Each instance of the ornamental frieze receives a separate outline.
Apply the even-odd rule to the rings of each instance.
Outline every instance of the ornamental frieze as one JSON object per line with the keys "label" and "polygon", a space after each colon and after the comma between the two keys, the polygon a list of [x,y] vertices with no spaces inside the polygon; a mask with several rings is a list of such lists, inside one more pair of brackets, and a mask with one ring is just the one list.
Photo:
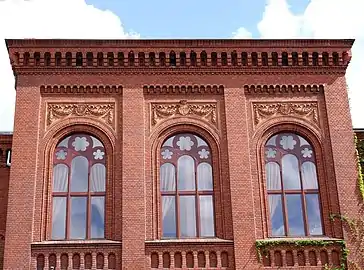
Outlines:
{"label": "ornamental frieze", "polygon": [[319,125],[318,112],[318,106],[317,102],[284,102],[278,103],[270,102],[266,102],[262,103],[253,103],[254,120],[255,126],[271,118],[281,116],[292,116],[305,119],[310,122],[312,122],[318,126]]}
{"label": "ornamental frieze", "polygon": [[86,104],[82,103],[48,103],[47,110],[47,117],[46,122],[47,126],[49,126],[56,122],[57,122],[66,118],[77,117],[89,117],[103,122],[111,127],[115,130],[115,105],[112,103],[90,103]]}
{"label": "ornamental frieze", "polygon": [[178,103],[151,103],[151,122],[152,126],[155,126],[161,122],[165,120],[173,117],[184,116],[198,118],[217,126],[217,107],[216,103],[189,103],[185,100],[182,100]]}

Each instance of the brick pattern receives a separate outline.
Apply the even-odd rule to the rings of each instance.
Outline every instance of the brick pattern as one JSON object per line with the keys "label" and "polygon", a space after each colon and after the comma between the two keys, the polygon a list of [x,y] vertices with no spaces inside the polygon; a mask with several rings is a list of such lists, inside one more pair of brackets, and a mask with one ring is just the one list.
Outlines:
{"label": "brick pattern", "polygon": [[[8,196],[8,207],[2,208],[7,214],[4,263],[4,269],[30,269],[40,253],[48,257],[55,251],[58,262],[68,247],[61,243],[50,243],[50,193],[52,170],[52,153],[59,140],[73,132],[87,132],[99,138],[105,145],[107,157],[106,239],[119,242],[112,249],[117,256],[117,269],[151,269],[152,257],[159,260],[158,268],[162,267],[163,255],[167,252],[171,261],[175,254],[181,252],[185,268],[190,255],[196,265],[201,259],[210,264],[215,252],[220,262],[216,269],[224,269],[222,256],[228,255],[228,269],[258,269],[264,266],[258,260],[255,248],[255,240],[270,238],[263,157],[263,145],[272,134],[282,131],[296,132],[309,140],[315,149],[325,235],[329,238],[344,238],[342,224],[328,220],[329,213],[341,213],[356,216],[356,173],[353,139],[344,75],[350,56],[351,41],[271,41],[268,51],[266,41],[219,42],[209,41],[188,44],[171,41],[158,41],[166,52],[178,45],[190,51],[194,45],[197,53],[206,48],[207,53],[239,50],[239,61],[240,51],[255,52],[277,52],[280,56],[289,45],[299,52],[310,46],[309,52],[339,52],[340,65],[327,67],[320,64],[316,67],[308,66],[288,67],[277,66],[261,67],[261,59],[253,69],[250,57],[242,74],[238,66],[233,68],[217,66],[214,70],[201,67],[199,59],[196,67],[184,68],[163,68],[134,67],[130,69],[101,67],[75,67],[76,59],[72,59],[72,67],[66,68],[63,59],[59,68],[48,68],[41,59],[39,68],[31,58],[29,67],[20,66],[25,52],[50,52],[52,67],[55,53],[72,51],[74,57],[79,49],[85,54],[93,42],[61,41],[70,47],[50,48],[48,41],[8,41],[9,51],[15,70],[18,74],[15,125],[12,141],[13,154]],[[210,242],[194,238],[187,243],[179,241],[161,243],[158,152],[163,141],[169,136],[179,132],[190,132],[198,134],[208,142],[212,152],[216,232],[217,239]],[[47,127],[47,103],[70,103],[75,104],[108,103],[115,105],[114,127],[86,115],[71,115]],[[189,104],[216,104],[216,123],[204,120],[198,115],[173,114],[156,125],[151,124],[151,104],[177,104],[183,99]],[[277,113],[254,125],[254,104],[267,103],[274,104],[299,103],[316,104],[317,117],[299,117],[293,114]],[[142,41],[106,41],[96,45],[105,54],[117,45],[124,51],[133,48],[136,53],[154,51],[155,45]],[[94,266],[97,255],[92,243],[84,242],[75,246],[80,255],[91,251]],[[0,168],[0,175],[8,178],[9,168]],[[280,262],[270,264],[270,269],[278,269]],[[287,257],[284,246],[276,248]],[[291,264],[290,260],[282,263],[284,268]],[[306,264],[306,268],[315,269],[319,267]],[[298,264],[298,257],[293,256],[294,265]],[[308,258],[310,249],[304,248]],[[46,51],[41,48],[48,43]]]}

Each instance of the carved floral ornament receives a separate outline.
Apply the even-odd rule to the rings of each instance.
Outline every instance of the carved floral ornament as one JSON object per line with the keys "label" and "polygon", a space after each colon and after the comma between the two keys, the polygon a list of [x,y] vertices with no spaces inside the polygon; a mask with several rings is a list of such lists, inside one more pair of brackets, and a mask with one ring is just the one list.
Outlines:
{"label": "carved floral ornament", "polygon": [[319,126],[318,111],[318,107],[317,102],[289,102],[275,103],[253,103],[254,119],[255,126],[271,118],[279,116],[292,116],[302,118]]}
{"label": "carved floral ornament", "polygon": [[89,117],[103,122],[111,127],[115,130],[115,105],[112,103],[95,103],[91,104],[77,103],[48,103],[47,112],[47,126],[66,118],[77,117]]}
{"label": "carved floral ornament", "polygon": [[182,100],[178,103],[152,103],[151,108],[152,112],[151,113],[151,119],[152,127],[167,119],[180,116],[196,117],[217,126],[217,107],[216,103],[189,103],[185,100]]}

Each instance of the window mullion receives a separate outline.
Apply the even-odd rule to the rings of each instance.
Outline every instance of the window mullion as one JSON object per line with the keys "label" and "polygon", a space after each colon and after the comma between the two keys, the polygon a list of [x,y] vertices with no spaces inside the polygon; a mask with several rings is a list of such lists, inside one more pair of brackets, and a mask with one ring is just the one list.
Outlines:
{"label": "window mullion", "polygon": [[[282,166],[282,162],[281,161],[279,165],[280,169],[280,173],[281,187],[281,195],[283,215],[284,222],[285,234],[287,237],[289,234],[288,217],[287,213],[286,198],[284,190]],[[283,159],[283,156],[282,157]]]}
{"label": "window mullion", "polygon": [[195,198],[196,218],[196,235],[198,239],[200,236],[200,232],[201,226],[199,216],[200,218],[199,200],[198,186],[197,177],[197,162],[194,163],[195,168],[194,172],[195,188]]}
{"label": "window mullion", "polygon": [[176,162],[175,169],[175,205],[176,225],[176,234],[177,238],[181,238],[180,232],[179,219],[180,214],[179,203],[179,198],[178,181],[178,166]]}
{"label": "window mullion", "polygon": [[300,177],[301,191],[301,198],[303,215],[304,223],[305,236],[309,235],[308,221],[306,208],[306,204],[305,191],[303,185],[303,181],[302,172],[301,170],[302,166],[300,158],[298,158],[299,164],[299,173]]}
{"label": "window mullion", "polygon": [[67,187],[66,207],[66,239],[69,239],[70,237],[70,222],[71,206],[70,208],[71,200],[71,192],[70,190],[71,184],[72,166],[69,166],[68,180]]}
{"label": "window mullion", "polygon": [[91,179],[91,163],[89,160],[88,173],[88,188],[86,209],[86,239],[92,238],[91,237],[91,194],[90,189]]}

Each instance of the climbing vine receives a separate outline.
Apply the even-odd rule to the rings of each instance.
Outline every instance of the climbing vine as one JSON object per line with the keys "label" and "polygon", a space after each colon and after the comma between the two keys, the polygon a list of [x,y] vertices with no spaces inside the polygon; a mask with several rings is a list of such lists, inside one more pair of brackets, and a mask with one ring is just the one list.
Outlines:
{"label": "climbing vine", "polygon": [[364,140],[358,140],[357,136],[355,134],[354,139],[356,147],[357,162],[358,176],[358,185],[361,196],[364,201],[364,180],[363,176],[364,160]]}
{"label": "climbing vine", "polygon": [[335,270],[346,270],[346,262],[348,254],[348,251],[344,240],[330,240],[308,239],[283,239],[275,240],[265,239],[263,240],[257,240],[255,244],[258,258],[261,263],[263,258],[267,253],[269,248],[277,246],[283,246],[285,245],[297,247],[310,246],[319,247],[323,247],[331,245],[339,245],[341,248],[342,257],[341,258],[341,264],[340,268],[336,268]]}

